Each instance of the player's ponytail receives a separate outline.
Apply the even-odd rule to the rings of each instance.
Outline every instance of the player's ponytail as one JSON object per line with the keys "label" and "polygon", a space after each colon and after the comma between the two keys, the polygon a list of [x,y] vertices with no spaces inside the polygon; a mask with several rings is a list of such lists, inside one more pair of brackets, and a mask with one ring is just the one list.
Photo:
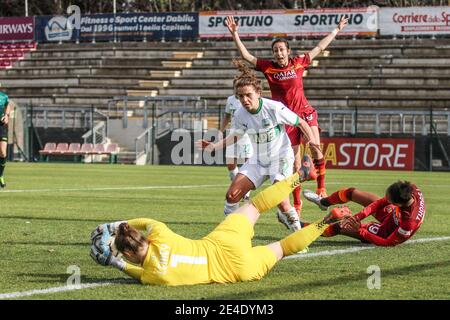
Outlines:
{"label": "player's ponytail", "polygon": [[119,225],[119,226],[117,235],[115,239],[115,244],[118,250],[123,253],[125,251],[136,253],[138,253],[140,249],[144,246],[147,241],[142,235],[139,231],[132,227],[127,223],[123,223]]}
{"label": "player's ponytail", "polygon": [[242,60],[238,59],[233,59],[233,64],[241,73],[240,75],[235,77],[233,82],[235,91],[237,91],[237,88],[245,86],[253,86],[256,92],[261,93],[261,82],[254,73]]}

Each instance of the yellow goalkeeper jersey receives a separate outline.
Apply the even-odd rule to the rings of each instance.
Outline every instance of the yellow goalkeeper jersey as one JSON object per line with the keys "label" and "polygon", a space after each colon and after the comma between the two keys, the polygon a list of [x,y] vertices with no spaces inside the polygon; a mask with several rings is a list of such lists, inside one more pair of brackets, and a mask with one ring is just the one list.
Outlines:
{"label": "yellow goalkeeper jersey", "polygon": [[251,241],[253,234],[253,228],[245,216],[238,214],[231,214],[211,233],[200,240],[192,240],[179,235],[170,230],[165,224],[152,219],[142,218],[128,221],[129,225],[141,231],[146,231],[149,244],[148,252],[142,266],[137,266],[127,262],[124,271],[129,275],[139,280],[145,284],[180,285],[215,283],[231,283],[240,281],[257,280],[267,274],[276,262],[275,254],[265,246],[252,248]]}

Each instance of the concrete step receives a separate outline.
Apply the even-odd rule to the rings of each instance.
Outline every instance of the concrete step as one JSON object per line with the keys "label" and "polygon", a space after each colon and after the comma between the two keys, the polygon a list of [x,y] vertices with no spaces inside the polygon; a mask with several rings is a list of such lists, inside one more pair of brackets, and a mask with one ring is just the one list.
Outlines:
{"label": "concrete step", "polygon": [[[401,96],[397,95],[389,96],[383,95],[361,96],[335,96],[327,94],[325,95],[310,95],[306,94],[309,103],[318,110],[320,115],[320,108],[333,109],[337,108],[342,109],[354,109],[355,107],[366,108],[377,108],[390,110],[394,110],[397,108],[403,108],[409,110],[413,109],[428,110],[431,105],[434,108],[447,108],[450,102],[449,98],[436,97],[430,96],[425,97],[415,96],[412,100],[410,96]],[[208,109],[214,110],[219,108],[223,109],[226,103],[226,95],[213,96],[212,95],[206,96]],[[265,91],[262,95],[267,98],[271,97],[269,91]]]}
{"label": "concrete step", "polygon": [[28,67],[5,70],[0,70],[0,77],[8,75],[14,77],[27,76],[60,76],[69,75],[73,76],[75,75],[79,76],[100,75],[120,75],[122,76],[127,75],[146,76],[150,70],[156,68],[153,66],[102,66],[104,67],[96,66],[64,66],[60,67],[38,67],[40,68]]}
{"label": "concrete step", "polygon": [[175,96],[179,95],[182,96],[212,96],[223,95],[227,97],[233,94],[233,86],[222,86],[220,87],[189,87],[185,88],[181,87],[169,87],[161,89],[159,92],[160,95]]}
{"label": "concrete step", "polygon": [[15,67],[31,67],[35,68],[46,67],[53,67],[76,66],[80,67],[89,66],[148,66],[153,66],[151,67],[161,66],[161,60],[165,58],[140,58],[136,57],[132,58],[128,57],[124,58],[110,57],[82,58],[71,58],[61,57],[59,58],[42,58],[38,59],[34,58],[30,59],[25,59],[19,62]]}
{"label": "concrete step", "polygon": [[[341,56],[348,56],[357,55],[366,56],[379,55],[377,56],[385,55],[406,56],[417,57],[443,55],[450,55],[450,48],[435,46],[421,47],[413,46],[409,47],[400,45],[379,47],[369,46],[356,46],[344,47],[340,46],[338,47],[331,45],[327,49],[328,55],[332,56],[336,55]],[[230,50],[230,48],[209,48],[205,51],[204,58],[223,56],[226,57],[235,57],[239,55],[236,48],[234,50]],[[250,53],[255,56],[260,58],[265,57],[272,57],[272,51],[270,46],[263,48],[259,48],[249,49]],[[291,42],[292,56],[303,54],[313,49],[313,47],[306,48],[297,45]]]}
{"label": "concrete step", "polygon": [[158,95],[158,90],[126,90],[127,95],[130,96],[149,96],[153,97],[157,95]]}
{"label": "concrete step", "polygon": [[127,90],[123,87],[112,87],[100,86],[96,87],[92,86],[34,86],[32,87],[5,87],[3,88],[5,92],[10,95],[35,94],[44,94],[51,95],[58,94],[62,95],[66,94],[70,95],[70,94],[93,95],[91,94],[97,95],[97,94],[114,96],[117,95],[125,95]]}
{"label": "concrete step", "polygon": [[180,69],[181,68],[188,68],[192,67],[192,61],[177,61],[173,60],[175,61],[161,61],[162,66],[168,68],[176,68]]}
{"label": "concrete step", "polygon": [[151,77],[160,78],[169,78],[178,77],[180,76],[182,72],[179,70],[151,70],[149,73]]}
{"label": "concrete step", "polygon": [[[415,76],[413,77],[400,77],[395,75],[377,76],[367,76],[363,75],[359,76],[351,76],[344,74],[331,76],[321,76],[308,74],[303,80],[304,85],[307,89],[311,85],[392,85],[410,85],[414,86],[421,85],[450,85],[450,76],[428,77]],[[231,77],[209,77],[203,76],[205,77],[183,77],[175,78],[170,81],[171,86],[183,86],[188,85],[197,86],[213,86],[217,85],[232,86],[233,80]],[[265,79],[262,84],[266,84]]]}
{"label": "concrete step", "polygon": [[65,58],[39,59],[33,58],[31,59],[25,59],[19,62],[15,67],[18,68],[31,67],[35,68],[44,67],[55,67],[78,66],[102,66],[105,60],[101,58]]}
{"label": "concrete step", "polygon": [[178,59],[187,59],[202,58],[204,54],[203,52],[199,51],[181,51],[177,52],[173,52],[172,54],[172,57]]}
{"label": "concrete step", "polygon": [[[355,56],[345,55],[339,56],[335,55],[331,55],[327,57],[317,57],[313,62],[318,60],[322,66],[335,65],[343,65],[347,66],[358,65],[368,65],[366,66],[385,64],[393,65],[400,64],[418,65],[422,66],[433,65],[447,65],[450,58],[450,56],[421,57],[408,57],[389,55],[383,55],[379,56],[373,55],[361,55]],[[233,66],[232,61],[232,57],[222,56],[215,57],[212,57],[193,60],[193,66]],[[261,58],[268,59],[272,59],[272,56],[259,57]],[[310,64],[314,67],[318,65]]]}
{"label": "concrete step", "polygon": [[152,87],[163,88],[168,86],[170,82],[171,81],[165,80],[140,80],[139,82],[139,86],[144,87]]}
{"label": "concrete step", "polygon": [[[304,88],[306,96],[313,95],[324,95],[328,94],[337,96],[370,95],[389,95],[414,96],[431,97],[435,96],[450,99],[450,91],[447,86],[394,86],[374,85],[370,86],[354,85],[346,85],[340,84],[338,85],[309,85]],[[233,90],[232,85],[196,86],[192,85],[178,86],[171,86],[160,90],[160,95],[198,95],[205,96],[228,95],[233,94]],[[263,85],[263,91],[271,92],[266,81]]]}
{"label": "concrete step", "polygon": [[61,50],[63,49],[57,50],[50,50],[40,49],[31,53],[30,56],[32,59],[37,58],[35,59],[54,58],[69,58],[92,59],[96,59],[104,57],[113,57],[115,54],[114,50],[99,50],[92,47],[87,50],[81,50],[74,47],[70,48],[72,49]]}
{"label": "concrete step", "polygon": [[53,86],[57,87],[72,86],[98,86],[125,87],[137,87],[140,80],[152,79],[150,76],[119,76],[115,75],[114,78],[106,75],[95,75],[77,76],[73,77],[55,76],[18,76],[12,77],[4,76],[0,77],[0,83],[7,87],[38,87]]}
{"label": "concrete step", "polygon": [[425,74],[431,76],[441,76],[450,75],[450,66],[444,66],[446,65],[438,66],[433,65],[427,66],[397,65],[393,65],[365,66],[340,66],[336,65],[332,66],[322,66],[321,68],[309,69],[311,75],[338,75],[342,74],[353,75],[360,75],[364,74],[369,75],[378,75],[409,76],[407,75],[413,76],[419,74]]}

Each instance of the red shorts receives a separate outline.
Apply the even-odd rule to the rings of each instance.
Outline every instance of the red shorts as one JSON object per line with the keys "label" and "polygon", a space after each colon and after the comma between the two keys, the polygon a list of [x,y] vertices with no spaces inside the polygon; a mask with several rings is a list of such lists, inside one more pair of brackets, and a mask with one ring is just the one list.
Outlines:
{"label": "red shorts", "polygon": [[[296,113],[299,117],[307,122],[310,127],[316,126],[319,127],[318,122],[318,116],[317,112],[313,107],[309,106],[305,108],[300,113]],[[301,138],[302,134],[300,128],[286,125],[286,131],[293,147],[301,144]]]}
{"label": "red shorts", "polygon": [[[382,208],[375,212],[374,216],[378,222],[372,222],[361,224],[360,228],[365,229],[372,234],[376,235],[382,238],[386,239],[396,230],[398,226],[396,222],[395,211],[397,207],[393,205],[389,205],[383,208]],[[363,238],[363,242],[370,242],[370,240]]]}

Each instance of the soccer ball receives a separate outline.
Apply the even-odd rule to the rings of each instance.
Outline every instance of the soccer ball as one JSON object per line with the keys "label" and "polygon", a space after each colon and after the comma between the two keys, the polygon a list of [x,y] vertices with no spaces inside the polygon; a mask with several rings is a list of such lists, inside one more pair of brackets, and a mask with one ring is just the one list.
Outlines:
{"label": "soccer ball", "polygon": [[[112,234],[107,241],[107,245],[109,248],[110,253],[111,251],[112,256],[116,257],[120,259],[122,255],[118,250],[115,244],[115,234]],[[103,252],[103,248],[100,244],[101,239],[103,234],[101,233],[95,236],[92,240],[92,244],[96,249],[97,251],[102,252]]]}
{"label": "soccer ball", "polygon": [[113,256],[120,259],[122,257],[122,253],[118,250],[115,244],[115,235],[113,235],[109,238],[108,243],[108,245]]}

